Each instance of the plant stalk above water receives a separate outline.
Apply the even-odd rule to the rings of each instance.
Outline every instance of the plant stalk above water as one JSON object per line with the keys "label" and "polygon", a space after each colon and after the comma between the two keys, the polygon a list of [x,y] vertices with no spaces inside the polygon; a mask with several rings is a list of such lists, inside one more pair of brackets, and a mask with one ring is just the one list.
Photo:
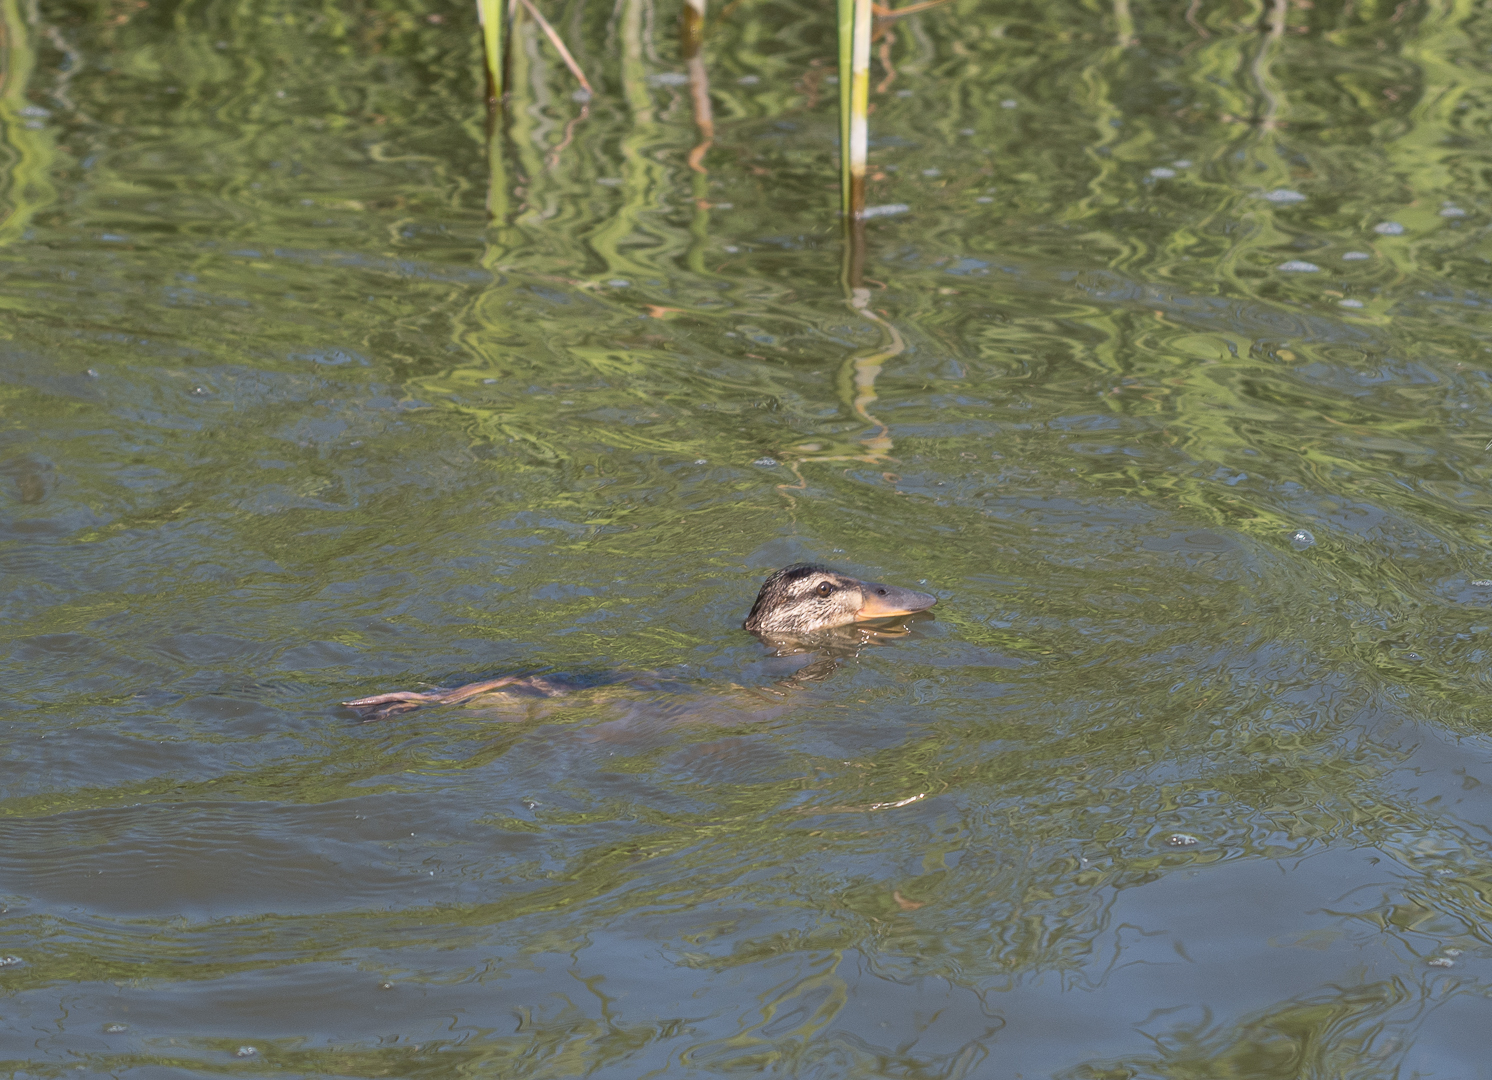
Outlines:
{"label": "plant stalk above water", "polygon": [[541,30],[556,50],[567,67],[574,76],[587,96],[594,94],[592,88],[583,71],[560,37],[558,33],[537,9],[531,0],[519,0],[523,7],[536,22]]}
{"label": "plant stalk above water", "polygon": [[[868,72],[870,37],[870,0],[837,0],[841,182],[841,213],[848,218],[858,217],[864,208],[864,193],[866,113],[868,106]],[[856,72],[862,68],[864,72],[864,91],[856,93]],[[855,151],[857,125],[860,150],[858,156]]]}
{"label": "plant stalk above water", "polygon": [[702,45],[707,6],[707,0],[686,0],[681,15],[680,33],[681,55],[687,61],[697,56]]}
{"label": "plant stalk above water", "polygon": [[503,90],[503,78],[501,73],[502,43],[502,0],[477,0],[477,10],[482,34],[487,90],[486,100],[490,106],[499,104]]}
{"label": "plant stalk above water", "polygon": [[[844,72],[843,63],[846,50],[841,43],[841,109],[847,111],[847,117],[841,120],[842,136],[847,136],[842,154],[846,160],[844,171],[847,182],[845,194],[845,214],[856,219],[863,214],[865,197],[864,189],[868,143],[869,68],[872,24],[872,0],[853,0],[848,5],[851,9],[852,35],[849,53],[849,72]],[[845,25],[841,14],[841,31]]]}

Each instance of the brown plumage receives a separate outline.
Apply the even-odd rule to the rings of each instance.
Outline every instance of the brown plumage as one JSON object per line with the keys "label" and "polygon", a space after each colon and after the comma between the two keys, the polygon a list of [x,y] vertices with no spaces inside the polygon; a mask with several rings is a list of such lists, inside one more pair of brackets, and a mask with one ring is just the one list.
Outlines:
{"label": "brown plumage", "polygon": [[934,596],[903,588],[858,580],[819,565],[797,564],[774,572],[764,583],[742,628],[759,636],[806,636],[818,631],[859,622],[911,614],[931,607],[937,602]]}
{"label": "brown plumage", "polygon": [[[824,632],[861,622],[907,615],[932,607],[937,601],[934,596],[897,587],[862,581],[821,566],[800,564],[775,571],[764,583],[743,627],[783,651],[780,655],[826,648]],[[468,684],[457,688],[387,693],[343,702],[365,720],[381,719],[426,706],[484,702],[503,705],[522,716],[532,715],[533,701],[565,695],[566,687],[541,678],[510,675]],[[801,672],[797,680],[822,677],[824,672],[804,676]],[[837,662],[831,659],[827,670],[831,671]],[[871,629],[862,633],[880,637]]]}

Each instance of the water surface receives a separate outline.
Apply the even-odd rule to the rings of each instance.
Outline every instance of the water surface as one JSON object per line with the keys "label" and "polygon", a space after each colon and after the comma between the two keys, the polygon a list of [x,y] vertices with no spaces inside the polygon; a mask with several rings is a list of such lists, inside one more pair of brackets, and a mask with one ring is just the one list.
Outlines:
{"label": "water surface", "polygon": [[[1470,0],[956,3],[897,22],[875,50],[870,201],[863,269],[864,294],[846,294],[836,191],[832,8],[765,0],[718,10],[703,53],[715,129],[704,151],[673,9],[645,0],[544,6],[597,87],[587,103],[530,22],[516,32],[513,97],[500,154],[486,150],[474,12],[438,3],[38,3],[1,5],[9,57],[0,91],[0,580],[3,779],[0,802],[0,1073],[17,1076],[797,1076],[1150,1078],[1483,1077],[1492,961],[1492,724],[1487,707],[1492,307],[1492,22]],[[848,655],[775,657],[738,628],[764,574],[801,558],[938,594],[934,617]],[[588,688],[526,717],[450,707],[359,726],[341,699],[510,673],[547,674]]]}

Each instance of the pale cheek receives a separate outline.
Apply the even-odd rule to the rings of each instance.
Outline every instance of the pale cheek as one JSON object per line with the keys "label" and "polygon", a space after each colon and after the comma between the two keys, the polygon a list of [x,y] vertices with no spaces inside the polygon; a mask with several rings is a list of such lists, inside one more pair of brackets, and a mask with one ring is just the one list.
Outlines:
{"label": "pale cheek", "polygon": [[860,609],[863,605],[863,597],[858,593],[845,595],[844,604],[838,625],[843,625],[855,622]]}

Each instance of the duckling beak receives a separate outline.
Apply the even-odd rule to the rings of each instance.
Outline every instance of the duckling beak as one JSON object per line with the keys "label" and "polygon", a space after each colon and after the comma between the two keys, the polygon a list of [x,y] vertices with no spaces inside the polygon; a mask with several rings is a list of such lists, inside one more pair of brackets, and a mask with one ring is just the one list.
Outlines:
{"label": "duckling beak", "polygon": [[860,621],[902,616],[925,610],[935,605],[937,601],[934,596],[899,587],[870,582],[860,582],[863,604],[856,614],[856,620]]}

